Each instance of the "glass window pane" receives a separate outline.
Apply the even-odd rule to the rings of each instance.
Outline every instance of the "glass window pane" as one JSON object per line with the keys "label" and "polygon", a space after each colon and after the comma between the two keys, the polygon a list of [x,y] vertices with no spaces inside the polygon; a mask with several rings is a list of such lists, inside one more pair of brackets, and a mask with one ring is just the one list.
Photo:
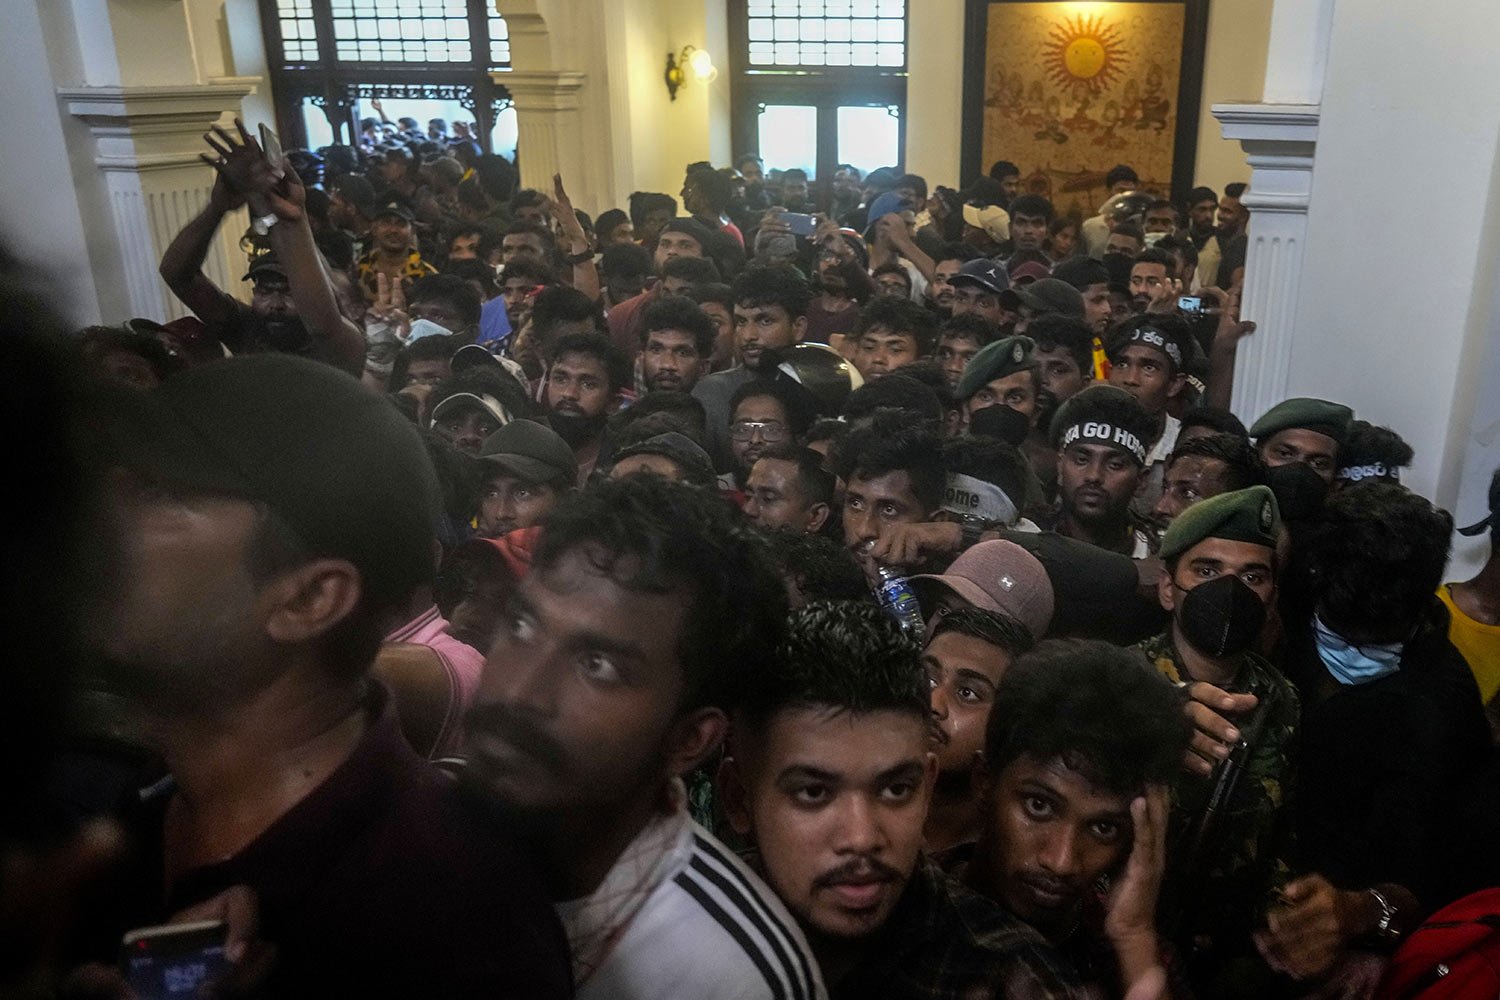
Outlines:
{"label": "glass window pane", "polygon": [[853,164],[866,173],[878,167],[894,165],[900,161],[899,142],[899,121],[884,106],[874,107],[842,106],[837,109],[837,162]]}
{"label": "glass window pane", "polygon": [[815,107],[790,105],[766,105],[758,120],[759,152],[767,169],[781,169],[800,168],[806,171],[810,179],[814,179],[817,154],[817,112]]}
{"label": "glass window pane", "polygon": [[[907,0],[747,0],[747,35],[750,42],[751,65],[855,65],[897,67],[905,66]],[[800,42],[862,43],[854,48],[822,48],[805,45],[777,44],[758,48],[756,43],[790,43]]]}

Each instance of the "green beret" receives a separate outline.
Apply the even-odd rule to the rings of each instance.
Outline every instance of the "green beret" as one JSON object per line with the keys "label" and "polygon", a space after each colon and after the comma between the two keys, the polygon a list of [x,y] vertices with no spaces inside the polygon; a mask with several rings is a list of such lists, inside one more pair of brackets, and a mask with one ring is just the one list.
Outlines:
{"label": "green beret", "polygon": [[983,347],[966,365],[957,388],[956,395],[959,400],[966,400],[988,383],[1034,366],[1032,355],[1035,345],[1030,338],[1017,335],[1002,338]]}
{"label": "green beret", "polygon": [[1343,442],[1354,413],[1352,409],[1344,405],[1313,398],[1293,398],[1284,401],[1271,408],[1254,423],[1249,432],[1252,438],[1261,442],[1284,429],[1302,429],[1322,434],[1339,443]]}
{"label": "green beret", "polygon": [[1257,485],[1245,489],[1219,494],[1192,504],[1173,520],[1163,538],[1159,553],[1163,559],[1173,559],[1207,538],[1218,538],[1255,544],[1275,549],[1280,522],[1279,510],[1273,492],[1267,486]]}

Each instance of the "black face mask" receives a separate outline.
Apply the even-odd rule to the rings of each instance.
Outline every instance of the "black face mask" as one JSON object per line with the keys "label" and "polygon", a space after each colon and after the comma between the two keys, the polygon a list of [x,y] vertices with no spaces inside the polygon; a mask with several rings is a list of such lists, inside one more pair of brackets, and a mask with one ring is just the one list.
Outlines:
{"label": "black face mask", "polygon": [[1282,519],[1286,521],[1302,521],[1310,519],[1320,512],[1329,491],[1329,484],[1305,462],[1296,462],[1268,469],[1268,484],[1276,498]]}
{"label": "black face mask", "polygon": [[1203,655],[1218,659],[1235,655],[1249,648],[1259,635],[1266,617],[1266,607],[1258,595],[1237,576],[1231,574],[1218,577],[1187,591],[1179,604],[1176,621],[1185,639]]}

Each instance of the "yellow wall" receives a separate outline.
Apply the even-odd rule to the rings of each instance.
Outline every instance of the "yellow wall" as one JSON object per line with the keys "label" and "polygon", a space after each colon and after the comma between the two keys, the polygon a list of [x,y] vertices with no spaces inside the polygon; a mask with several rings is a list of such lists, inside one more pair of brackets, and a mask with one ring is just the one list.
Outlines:
{"label": "yellow wall", "polygon": [[[908,108],[906,159],[909,170],[924,175],[930,184],[954,184],[959,180],[962,126],[962,107],[964,0],[910,0]],[[1259,100],[1262,93],[1270,29],[1272,0],[1211,0],[1195,174],[1196,180],[1219,189],[1227,182],[1250,179],[1239,143],[1224,140],[1208,108],[1214,103]]]}
{"label": "yellow wall", "polygon": [[1259,101],[1263,93],[1273,0],[1211,0],[1198,136],[1195,182],[1222,191],[1224,184],[1235,181],[1248,182],[1250,172],[1239,142],[1222,139],[1218,122],[1211,115],[1210,108],[1213,103],[1253,103]]}

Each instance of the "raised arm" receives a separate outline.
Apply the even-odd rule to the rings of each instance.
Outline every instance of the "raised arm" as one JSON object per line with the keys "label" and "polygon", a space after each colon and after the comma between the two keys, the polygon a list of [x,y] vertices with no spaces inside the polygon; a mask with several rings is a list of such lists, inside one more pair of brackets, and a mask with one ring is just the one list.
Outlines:
{"label": "raised arm", "polygon": [[598,300],[600,293],[600,283],[591,243],[587,236],[567,194],[560,174],[555,174],[552,207],[555,220],[564,237],[567,256],[573,260],[573,287],[587,295],[592,300]]}
{"label": "raised arm", "polygon": [[215,126],[216,140],[208,140],[221,155],[215,166],[244,197],[257,218],[274,215],[277,221],[270,229],[271,242],[286,269],[292,299],[305,326],[323,359],[357,376],[362,372],[366,347],[363,332],[343,315],[305,213],[305,191],[294,170],[285,162],[273,167],[240,121],[236,120],[240,143]]}

